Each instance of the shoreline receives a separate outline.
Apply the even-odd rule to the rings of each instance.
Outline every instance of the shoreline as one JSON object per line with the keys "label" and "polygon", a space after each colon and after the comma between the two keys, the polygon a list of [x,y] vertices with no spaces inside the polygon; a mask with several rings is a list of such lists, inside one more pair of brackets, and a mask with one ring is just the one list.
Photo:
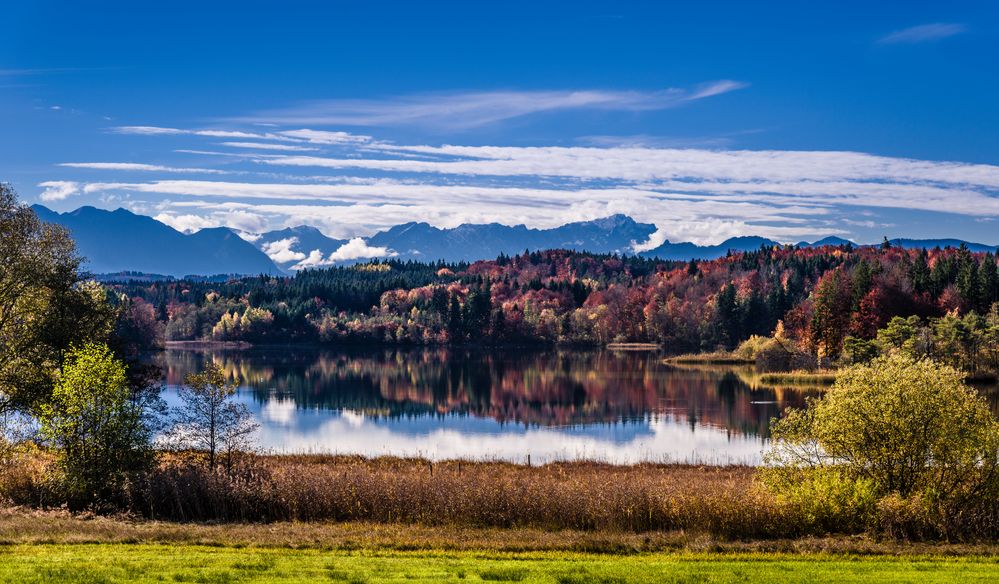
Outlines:
{"label": "shoreline", "polygon": [[192,340],[188,341],[164,341],[163,345],[163,349],[200,349],[204,348],[247,349],[254,348],[253,344],[242,341],[223,341],[201,340]]}
{"label": "shoreline", "polygon": [[671,356],[663,359],[662,363],[668,365],[674,364],[687,365],[755,365],[755,359],[749,359],[741,357],[730,352],[726,352],[712,351],[713,352],[694,353],[690,353]]}

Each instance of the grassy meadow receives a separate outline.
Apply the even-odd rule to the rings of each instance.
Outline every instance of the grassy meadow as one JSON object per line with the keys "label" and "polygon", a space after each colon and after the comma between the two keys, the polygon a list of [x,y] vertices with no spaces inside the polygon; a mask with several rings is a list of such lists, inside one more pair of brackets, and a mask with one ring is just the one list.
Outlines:
{"label": "grassy meadow", "polygon": [[333,551],[318,549],[239,548],[190,545],[127,544],[13,545],[0,550],[0,580],[25,583],[150,582],[174,581],[185,582],[517,582],[573,583],[745,582],[994,582],[998,567],[996,558],[970,557],[791,555],[776,553],[599,555],[587,553],[412,552]]}
{"label": "grassy meadow", "polygon": [[307,522],[229,523],[175,522],[9,508],[0,511],[0,582],[404,582],[460,581],[585,583],[591,582],[987,582],[999,572],[999,550],[991,543],[922,543],[857,536],[811,537],[758,540],[730,540],[690,531],[635,532],[444,526],[367,522]]}

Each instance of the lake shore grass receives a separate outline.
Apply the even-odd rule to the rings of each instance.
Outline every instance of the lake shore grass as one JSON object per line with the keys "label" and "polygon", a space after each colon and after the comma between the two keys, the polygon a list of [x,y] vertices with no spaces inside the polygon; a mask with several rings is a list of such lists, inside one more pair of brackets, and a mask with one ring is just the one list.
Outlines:
{"label": "lake shore grass", "polygon": [[831,385],[836,381],[837,372],[833,370],[818,370],[814,371],[800,370],[795,371],[761,373],[758,377],[759,384],[768,385]]}
{"label": "lake shore grass", "polygon": [[692,365],[696,364],[713,365],[750,365],[755,364],[755,358],[748,358],[732,352],[726,351],[714,351],[710,352],[683,354],[665,358],[663,361],[666,364],[671,364]]}
{"label": "lake shore grass", "polygon": [[657,351],[661,349],[661,345],[657,343],[629,342],[615,342],[606,344],[606,348],[610,350],[620,350],[643,351]]}
{"label": "lake shore grass", "polygon": [[[765,372],[759,372],[754,369],[743,367],[737,372],[750,387],[763,386],[818,386],[831,385],[835,382],[837,371],[833,369],[806,370],[800,369],[791,371]],[[693,368],[713,366],[754,366],[756,361],[732,352],[717,351],[706,353],[682,355],[664,359],[663,364]]]}
{"label": "lake shore grass", "polygon": [[463,581],[587,583],[704,582],[903,582],[992,582],[999,570],[996,557],[968,556],[964,557],[813,554],[753,553],[685,553],[614,555],[568,552],[395,551],[387,552],[245,547],[224,547],[184,544],[45,544],[8,546],[0,555],[0,580],[14,582],[150,582],[173,581],[214,582],[419,582]]}

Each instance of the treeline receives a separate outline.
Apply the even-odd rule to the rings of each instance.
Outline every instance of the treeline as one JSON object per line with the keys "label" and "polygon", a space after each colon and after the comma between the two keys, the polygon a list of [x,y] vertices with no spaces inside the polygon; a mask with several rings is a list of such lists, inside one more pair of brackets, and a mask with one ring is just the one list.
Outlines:
{"label": "treeline", "polygon": [[314,342],[319,339],[313,319],[329,310],[354,314],[365,313],[378,304],[383,293],[397,289],[409,289],[450,281],[454,274],[467,268],[467,264],[421,263],[389,260],[358,266],[301,271],[293,278],[264,276],[233,279],[222,283],[191,280],[152,282],[123,281],[106,283],[108,287],[140,301],[144,311],[158,323],[155,335],[170,340],[191,340],[210,339],[281,343],[290,342]]}
{"label": "treeline", "polygon": [[899,353],[918,359],[926,358],[949,365],[964,372],[971,379],[994,380],[999,370],[999,307],[995,306],[985,315],[980,315],[973,311],[960,316],[951,312],[941,317],[924,320],[915,315],[905,318],[896,316],[871,340],[847,336],[844,345],[843,360],[850,363],[865,363],[878,356]]}
{"label": "treeline", "polygon": [[999,298],[999,276],[995,256],[960,248],[908,250],[886,244],[879,247],[828,246],[819,248],[767,247],[710,261],[673,262],[555,250],[529,253],[466,265],[390,261],[301,272],[292,277],[256,277],[215,284],[204,282],[127,282],[112,284],[113,289],[143,304],[167,340],[207,339],[264,343],[272,342],[456,344],[563,343],[598,344],[618,341],[659,342],[675,353],[733,348],[752,335],[771,335],[780,322],[784,334],[818,357],[839,357],[848,337],[871,340],[895,317],[928,319],[946,316],[987,315]]}

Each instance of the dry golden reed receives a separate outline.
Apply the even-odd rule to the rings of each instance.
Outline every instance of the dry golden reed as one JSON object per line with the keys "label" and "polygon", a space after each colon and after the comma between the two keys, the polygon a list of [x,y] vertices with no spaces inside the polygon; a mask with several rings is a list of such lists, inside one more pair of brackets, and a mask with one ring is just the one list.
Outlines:
{"label": "dry golden reed", "polygon": [[382,458],[372,459],[344,456],[264,456],[245,461],[232,475],[208,473],[203,467],[179,457],[164,462],[136,490],[132,510],[151,518],[187,521],[365,521],[454,526],[629,531],[696,530],[729,538],[787,536],[788,512],[753,485],[753,468],[647,464],[621,466],[590,462],[566,462],[530,467],[499,462],[432,462],[416,459]]}

